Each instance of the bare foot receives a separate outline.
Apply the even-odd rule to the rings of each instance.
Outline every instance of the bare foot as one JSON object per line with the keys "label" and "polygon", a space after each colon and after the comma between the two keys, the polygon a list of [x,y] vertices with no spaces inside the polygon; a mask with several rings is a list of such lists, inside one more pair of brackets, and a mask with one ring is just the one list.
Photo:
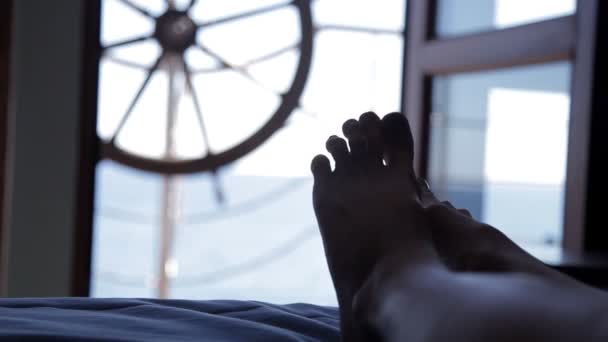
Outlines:
{"label": "bare foot", "polygon": [[312,169],[315,179],[313,198],[315,210],[323,238],[326,256],[340,305],[342,335],[344,340],[368,340],[377,338],[392,341],[483,341],[590,340],[605,337],[606,329],[600,324],[608,320],[606,294],[590,288],[547,267],[524,251],[497,230],[474,220],[464,211],[455,209],[448,202],[439,202],[429,189],[417,182],[412,167],[413,145],[407,122],[401,114],[389,114],[381,121],[372,113],[365,113],[358,121],[349,119],[342,128],[349,142],[350,150],[343,139],[331,136],[326,145],[336,162],[335,170],[331,171],[327,157],[318,156],[313,160]]}
{"label": "bare foot", "polygon": [[[352,299],[379,260],[385,255],[415,245],[418,239],[428,239],[421,207],[418,197],[416,179],[413,169],[413,144],[408,122],[401,113],[388,114],[382,121],[373,113],[365,113],[358,120],[348,120],[343,127],[344,134],[348,139],[350,151],[344,139],[334,136],[328,138],[327,147],[335,161],[335,170],[331,171],[329,161],[323,154],[315,157],[311,166],[315,181],[313,193],[313,200],[315,211],[323,239],[327,259],[339,302],[343,340],[370,339],[352,316]],[[433,251],[416,248],[416,253],[434,253]]]}
{"label": "bare foot", "polygon": [[440,202],[429,188],[427,182],[421,182],[419,192],[421,201],[428,217],[429,228],[432,232],[433,244],[441,257],[443,262],[450,270],[460,272],[523,272],[553,278],[557,281],[574,282],[572,279],[555,270],[550,268],[521,248],[496,228],[473,219],[465,209],[457,209],[450,203],[446,201]]}
{"label": "bare foot", "polygon": [[[353,310],[358,321],[386,341],[608,341],[608,298],[603,291],[591,288],[546,266],[531,256],[494,228],[476,221],[455,209],[448,203],[438,203],[430,193],[422,194],[431,238],[426,241],[419,241],[419,247],[430,244],[437,252],[437,262],[420,262],[401,253],[391,254],[376,265],[353,301]],[[432,196],[431,205],[427,196]]]}

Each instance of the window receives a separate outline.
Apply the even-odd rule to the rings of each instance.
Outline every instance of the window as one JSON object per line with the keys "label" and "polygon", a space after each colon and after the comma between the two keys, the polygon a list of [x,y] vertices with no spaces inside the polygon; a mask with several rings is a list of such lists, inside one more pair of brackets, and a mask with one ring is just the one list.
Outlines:
{"label": "window", "polygon": [[456,0],[437,0],[437,17],[436,32],[439,37],[454,36],[482,31],[507,28],[573,14],[576,10],[576,0],[539,0],[532,2],[524,0],[471,0],[464,2]]}
{"label": "window", "polygon": [[[5,256],[4,248],[6,235],[4,226],[6,211],[5,197],[6,189],[6,182],[7,140],[7,135],[9,119],[9,96],[10,88],[10,66],[9,55],[12,30],[11,24],[13,6],[12,1],[4,1],[0,6],[0,103],[0,138],[0,168],[0,193],[3,197],[0,200],[0,263],[2,263]],[[0,276],[0,293],[4,290],[5,282],[5,278]],[[0,265],[0,272],[3,273],[2,267]]]}
{"label": "window", "polygon": [[[97,164],[91,294],[98,296],[172,296],[188,298],[253,298],[275,302],[304,301],[322,304],[335,304],[310,205],[310,178],[307,171],[310,157],[323,150],[325,137],[338,131],[343,120],[368,109],[383,113],[401,108],[408,115],[416,141],[416,167],[419,174],[430,179],[434,190],[496,225],[521,243],[556,246],[561,242],[567,249],[577,251],[587,248],[589,236],[606,236],[598,230],[589,235],[588,212],[601,201],[586,201],[589,183],[587,161],[600,165],[587,147],[601,129],[589,137],[593,59],[595,55],[595,14],[599,5],[596,1],[555,0],[538,7],[516,1],[477,1],[474,7],[456,7],[453,0],[408,0],[407,33],[404,26],[405,1],[391,0],[379,5],[370,1],[317,0],[310,3],[314,40],[310,66],[305,85],[285,123],[251,152],[213,171],[177,173],[153,163],[124,166],[122,160],[104,155]],[[292,5],[306,1],[285,2],[269,0],[230,2],[103,0],[102,44],[107,46],[150,34],[155,28],[152,18],[165,13],[167,3],[183,9],[193,3],[192,19],[196,22],[256,13],[251,30],[267,31],[263,39],[243,34],[243,23],[226,24],[225,32],[198,36],[221,47],[224,61],[204,51],[189,50],[185,57],[199,72],[219,67],[233,76],[200,74],[193,87],[204,100],[206,118],[223,128],[210,129],[219,141],[218,149],[231,147],[267,119],[280,101],[276,96],[289,87],[299,52],[292,41],[266,52],[278,36],[302,37],[299,29],[269,30],[273,23],[292,24],[300,18]],[[139,41],[105,50],[100,66],[98,135],[102,139],[109,139],[161,48],[153,40]],[[162,160],[166,146],[166,117],[168,77],[158,74],[140,98],[150,100],[128,130],[126,123],[120,145],[132,153]],[[196,108],[191,104],[180,105],[178,128],[175,162],[199,158],[206,145],[197,130]],[[519,222],[506,223],[508,213],[529,214],[530,210],[507,194],[515,188],[553,198],[537,214],[534,229],[519,235]],[[524,117],[528,122],[520,137],[530,142],[541,125],[546,135],[530,144],[506,145],[512,127]],[[246,117],[228,119],[222,108],[240,108],[236,95],[249,89],[260,95],[244,94]],[[458,148],[461,158],[454,158],[453,151],[458,146],[471,147],[465,153]],[[550,153],[534,158],[545,145],[551,145]],[[532,106],[546,106],[553,113],[534,111]],[[521,169],[521,160],[540,167]],[[197,151],[188,148],[188,142],[198,140]],[[496,158],[496,151],[508,153],[508,159]],[[131,29],[128,36],[120,36],[125,25]],[[245,87],[231,86],[234,79]],[[267,16],[258,9],[271,9]],[[512,110],[501,110],[507,102]],[[533,147],[523,153],[522,145]]]}
{"label": "window", "polygon": [[430,142],[429,179],[439,196],[450,200],[456,205],[469,209],[475,217],[503,230],[513,239],[525,245],[560,245],[562,234],[570,97],[570,64],[566,62],[552,63],[488,71],[437,76],[433,80],[430,126]]}
{"label": "window", "polygon": [[[218,23],[199,28],[194,45],[187,47],[184,56],[193,71],[192,90],[184,76],[169,77],[170,62],[163,62],[142,88],[164,47],[158,39],[145,38],[157,30],[154,19],[167,11],[164,1],[102,0],[101,43],[106,47],[101,57],[97,131],[102,143],[102,160],[97,164],[92,277],[91,293],[95,296],[154,296],[202,299],[221,298],[261,300],[280,303],[300,301],[321,304],[336,304],[311,204],[309,162],[314,155],[324,151],[325,138],[340,131],[342,121],[368,110],[386,113],[399,110],[402,96],[403,38],[405,15],[405,0],[389,0],[380,5],[370,0],[329,0],[287,2],[275,0],[194,2],[187,15],[196,23]],[[197,172],[172,172],[188,162],[205,156],[205,150],[219,154],[260,131],[260,127],[282,108],[281,102],[294,84],[303,55],[311,53],[309,70],[304,74],[306,87],[293,98],[285,124],[271,127],[275,132],[257,148],[231,162]],[[193,97],[197,95],[208,137],[202,136]],[[310,7],[313,28],[307,33],[301,9]],[[152,161],[140,162],[104,149],[111,142],[121,155],[133,155]],[[312,33],[314,47],[307,51],[297,44]],[[190,7],[190,1],[167,2],[178,11]],[[170,91],[184,95],[177,101],[168,99]],[[144,89],[130,112],[129,108],[139,89]],[[175,26],[187,31],[188,20]],[[168,119],[167,112],[176,113],[174,119]]]}
{"label": "window", "polygon": [[[518,1],[475,1],[475,5],[464,6],[459,2],[446,0],[428,1],[413,0],[409,2],[405,110],[410,119],[417,145],[417,171],[431,179],[431,186],[453,200],[457,206],[470,206],[477,216],[495,225],[530,250],[533,245],[554,246],[552,250],[561,251],[560,244],[568,251],[581,252],[593,243],[588,237],[593,230],[589,225],[587,189],[588,146],[591,115],[591,85],[595,35],[594,18],[600,10],[595,1],[541,1],[531,4]],[[513,137],[517,138],[515,142],[507,143]],[[511,196],[516,190],[518,198]]]}

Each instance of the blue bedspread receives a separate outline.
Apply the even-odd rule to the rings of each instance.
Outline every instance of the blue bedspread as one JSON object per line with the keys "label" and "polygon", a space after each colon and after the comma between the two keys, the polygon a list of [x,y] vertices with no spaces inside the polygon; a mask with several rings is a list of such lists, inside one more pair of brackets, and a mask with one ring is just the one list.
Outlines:
{"label": "blue bedspread", "polygon": [[339,340],[339,325],[337,309],[306,304],[275,305],[259,302],[222,300],[208,301],[132,299],[51,298],[50,298],[26,298],[22,299],[0,299],[0,340],[5,341],[37,341],[41,340],[64,341],[335,341]]}

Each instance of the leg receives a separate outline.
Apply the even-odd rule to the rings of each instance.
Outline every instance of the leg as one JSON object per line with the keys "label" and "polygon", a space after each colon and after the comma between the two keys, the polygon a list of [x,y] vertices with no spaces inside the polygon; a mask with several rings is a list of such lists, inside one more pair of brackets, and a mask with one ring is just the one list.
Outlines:
{"label": "leg", "polygon": [[[380,140],[383,130],[390,130],[397,123],[399,129],[409,133],[407,121],[399,119],[399,114],[392,115],[381,121],[374,113],[366,113],[358,120],[348,120],[342,128],[349,141],[350,151],[344,139],[333,136],[327,141],[327,148],[335,160],[335,170],[331,171],[328,159],[323,156],[316,156],[311,165],[314,176],[313,203],[323,239],[327,260],[337,294],[341,315],[341,326],[344,340],[356,340],[362,336],[367,338],[352,314],[352,299],[381,257],[392,250],[415,244],[417,239],[421,239],[429,232],[424,229],[422,209],[418,204],[416,184],[411,161],[413,154],[403,155],[402,150],[412,146],[411,136],[395,137],[388,148],[382,148],[385,144]],[[410,249],[421,254],[410,258],[422,258],[434,250]],[[382,164],[383,154],[389,162],[386,166]]]}
{"label": "leg", "polygon": [[597,323],[589,324],[589,318],[599,319],[607,307],[604,293],[589,288],[550,269],[526,253],[492,227],[478,223],[465,214],[436,201],[431,192],[416,182],[412,167],[412,141],[407,122],[401,114],[390,114],[381,121],[368,112],[359,121],[349,120],[343,128],[351,146],[349,151],[344,140],[332,136],[328,142],[328,149],[336,161],[336,168],[332,173],[327,159],[319,155],[313,162],[312,168],[315,176],[314,203],[330,270],[339,299],[344,340],[367,339],[370,335],[365,326],[387,340],[536,340],[540,339],[569,340],[590,337]]}

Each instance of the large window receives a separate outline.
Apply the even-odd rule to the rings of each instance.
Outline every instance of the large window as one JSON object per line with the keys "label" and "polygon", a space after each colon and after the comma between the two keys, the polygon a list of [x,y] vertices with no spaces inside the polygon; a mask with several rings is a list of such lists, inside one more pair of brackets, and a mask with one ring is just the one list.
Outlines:
{"label": "large window", "polygon": [[447,0],[425,1],[412,0],[409,4],[408,53],[404,107],[414,129],[417,151],[417,172],[428,177],[434,190],[457,206],[469,208],[474,216],[499,228],[516,241],[532,251],[561,251],[563,246],[572,251],[581,251],[585,225],[586,157],[588,152],[586,143],[590,114],[589,105],[589,65],[594,59],[589,51],[593,35],[590,24],[596,10],[594,2],[566,0],[528,2],[524,1],[481,0],[464,2]]}
{"label": "large window", "polygon": [[537,65],[471,73],[465,73],[434,77],[432,87],[432,101],[430,123],[430,142],[429,179],[438,195],[445,198],[462,207],[468,208],[475,217],[503,230],[517,241],[526,245],[559,245],[562,236],[563,214],[569,115],[570,65],[566,61]]}
{"label": "large window", "polygon": [[[399,110],[402,94],[403,38],[405,11],[405,0],[384,1],[381,6],[370,0],[345,1],[329,0],[287,2],[276,0],[211,1],[185,2],[103,0],[101,42],[105,48],[101,59],[97,132],[104,145],[101,162],[97,163],[92,282],[91,293],[95,296],[154,296],[203,299],[217,298],[252,299],[282,303],[299,301],[323,304],[336,304],[311,203],[310,158],[323,151],[326,137],[339,132],[343,121],[370,109],[382,114]],[[106,146],[113,143],[119,152],[167,163],[170,172],[172,163],[204,157],[207,150],[218,154],[235,146],[254,133],[279,110],[295,83],[303,55],[311,54],[310,67],[305,76],[305,89],[291,100],[293,107],[285,123],[257,148],[238,159],[214,169],[178,174],[142,170],[153,164],[121,159]],[[192,70],[192,89],[182,74],[171,77],[171,62],[156,63],[167,47],[157,37],[146,38],[158,31],[158,17],[173,9],[179,11],[189,8],[187,17],[199,24],[195,44],[185,50],[184,57]],[[301,7],[311,8],[312,29],[307,33]],[[200,133],[196,100],[200,108],[207,136]],[[188,19],[175,23],[176,31],[188,30]],[[311,33],[314,48],[300,44]],[[146,80],[156,65],[158,69]]]}
{"label": "large window", "polygon": [[[496,226],[527,248],[548,246],[559,249],[560,243],[575,250],[581,246],[586,188],[586,137],[590,115],[584,94],[589,83],[590,43],[577,40],[590,29],[576,16],[592,17],[594,9],[588,3],[571,0],[524,1],[478,0],[474,1],[416,0],[405,1],[337,0],[176,1],[102,0],[102,30],[97,133],[102,142],[101,157],[96,167],[93,262],[91,293],[96,296],[140,296],[253,299],[282,303],[295,301],[336,304],[311,205],[309,160],[323,149],[327,135],[338,133],[343,121],[370,109],[382,114],[403,108],[411,123],[416,143],[416,166],[418,174],[428,178],[434,191],[457,206],[469,208],[476,217]],[[177,46],[162,33],[183,38]],[[179,58],[165,58],[166,51],[179,52]]]}
{"label": "large window", "polygon": [[573,14],[576,10],[576,0],[537,0],[532,2],[524,0],[469,0],[465,2],[457,0],[437,0],[436,26],[435,30],[438,36],[443,37],[455,36],[483,31],[508,28]]}

